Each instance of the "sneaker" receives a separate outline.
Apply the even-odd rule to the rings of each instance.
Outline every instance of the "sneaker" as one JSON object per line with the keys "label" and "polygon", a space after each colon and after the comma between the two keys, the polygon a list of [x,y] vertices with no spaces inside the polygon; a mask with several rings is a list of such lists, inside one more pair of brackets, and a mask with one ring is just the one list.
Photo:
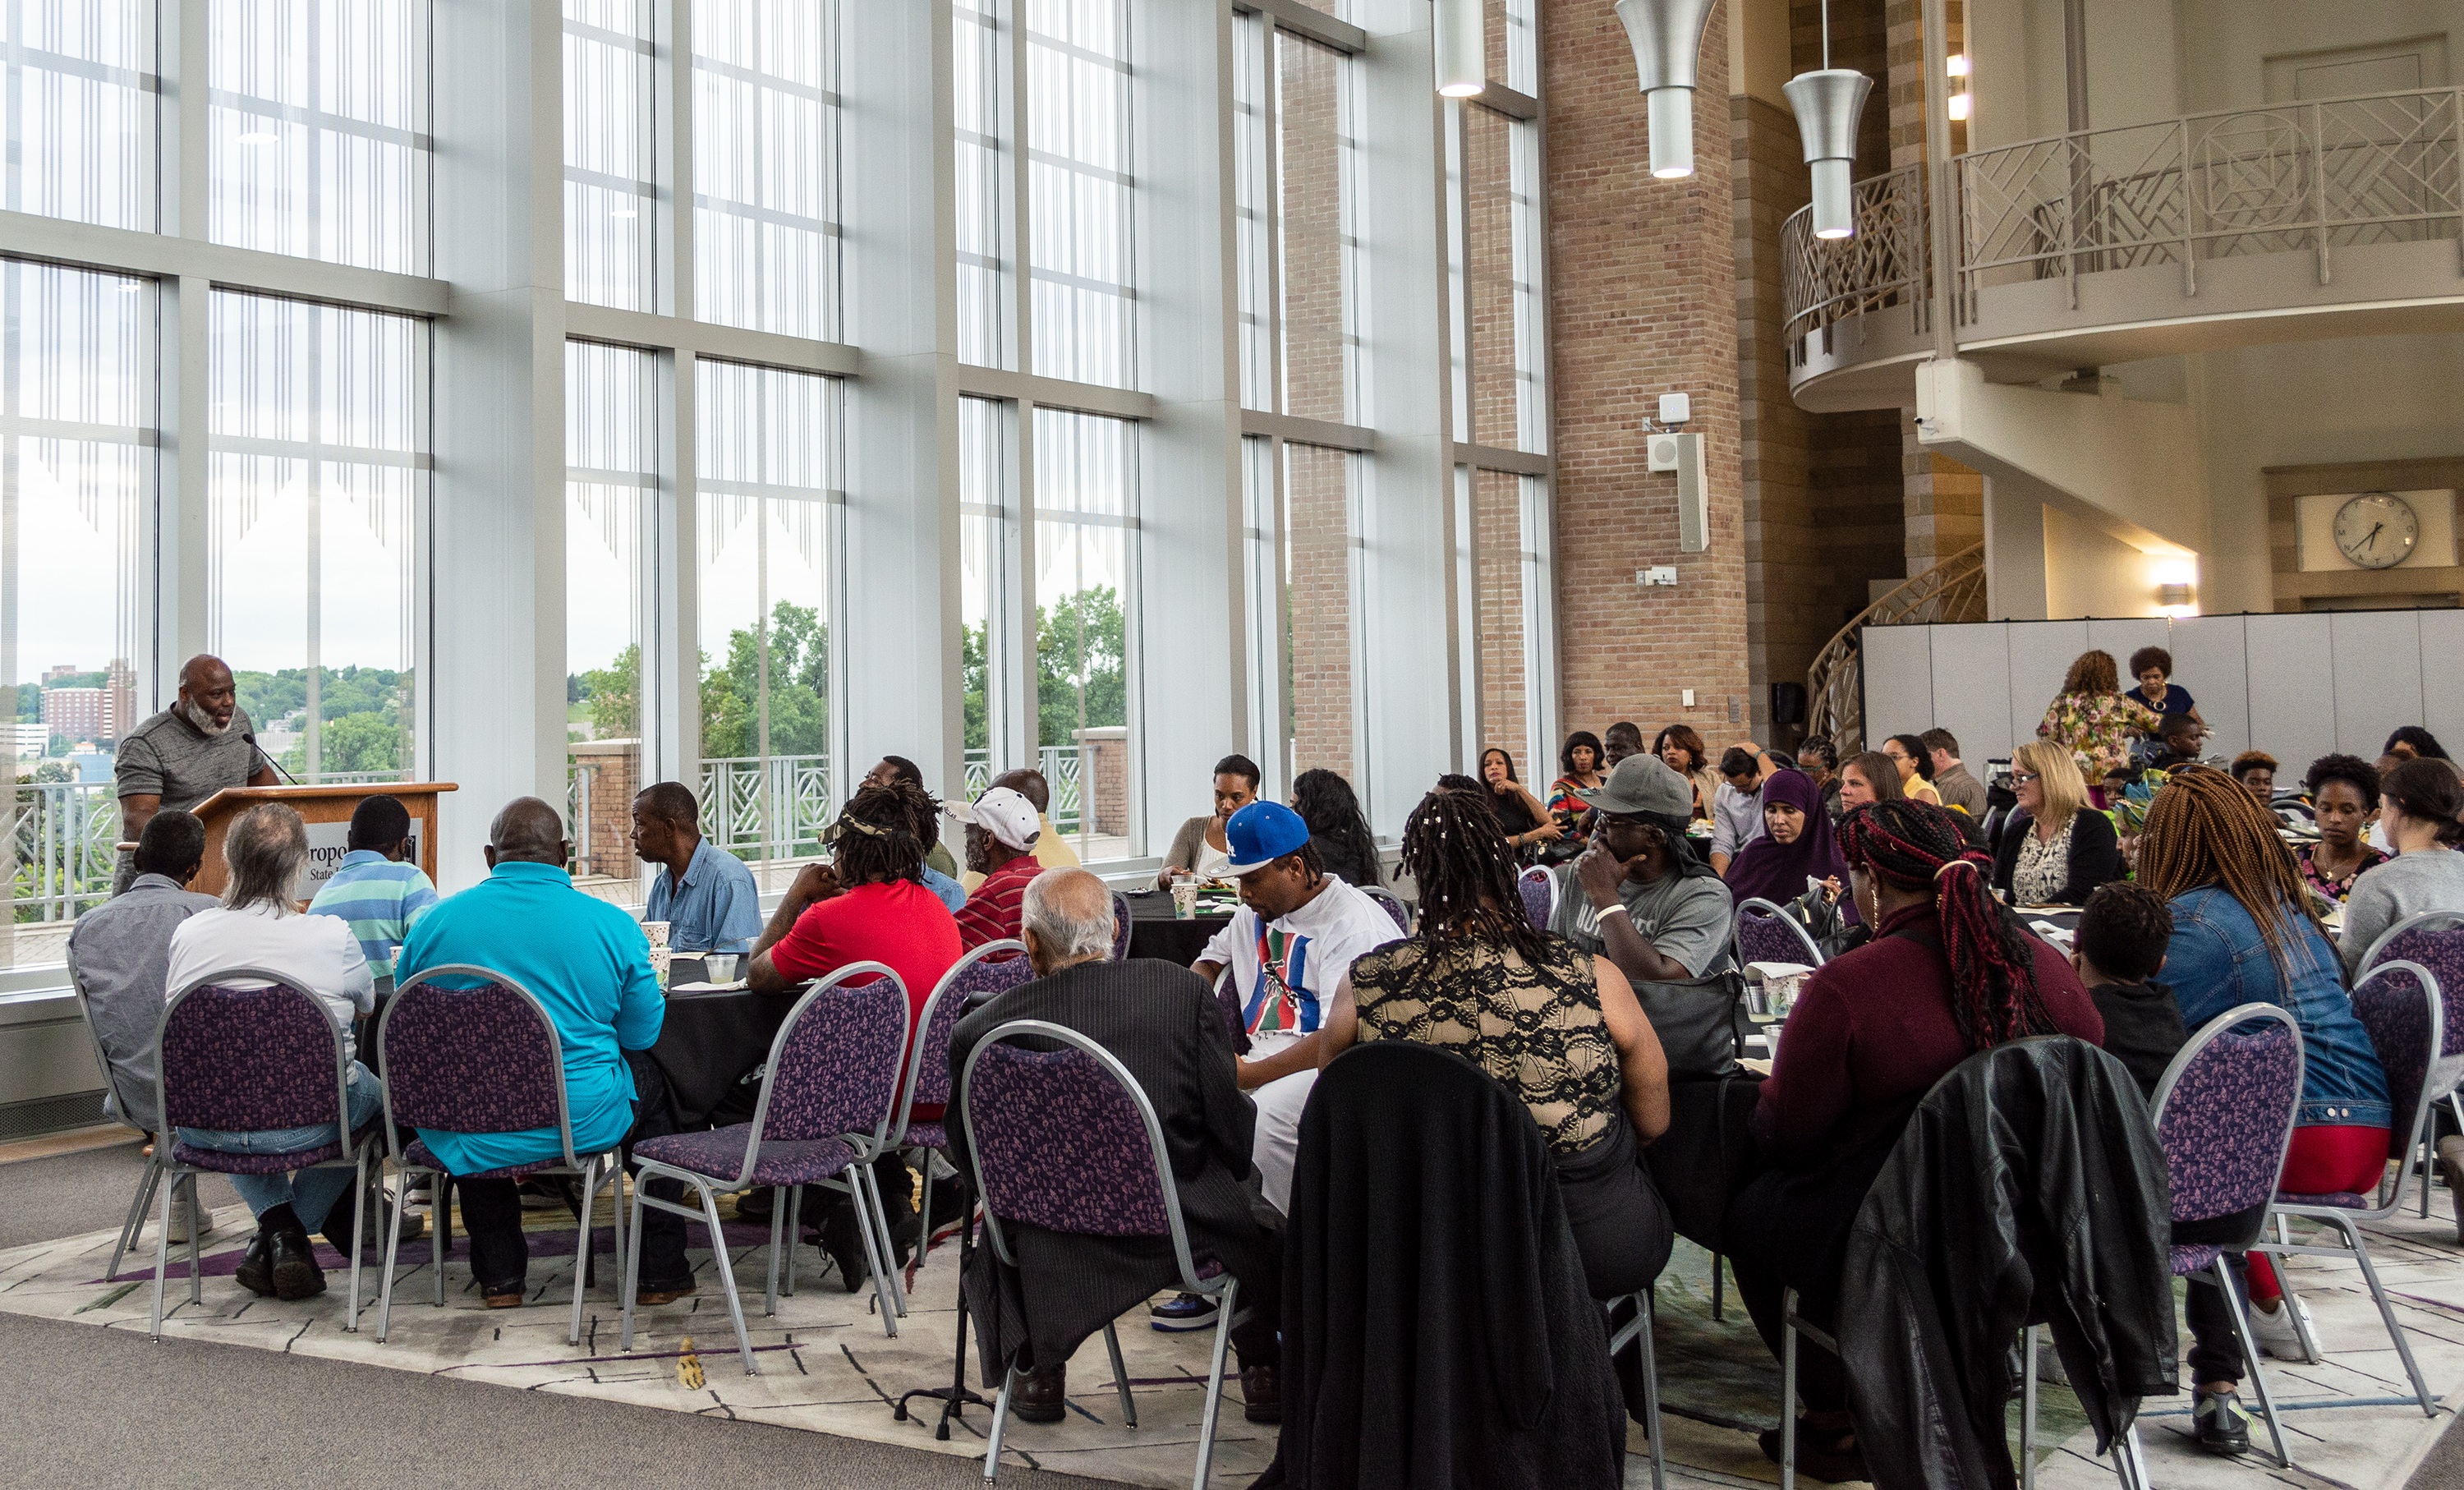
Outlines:
{"label": "sneaker", "polygon": [[2251,1450],[2250,1418],[2235,1391],[2228,1390],[2220,1392],[2198,1391],[2193,1413],[2197,1440],[2202,1450],[2222,1457],[2237,1457]]}
{"label": "sneaker", "polygon": [[210,1213],[188,1197],[175,1196],[171,1210],[167,1240],[175,1245],[211,1237],[214,1227]]}
{"label": "sneaker", "polygon": [[[2297,1295],[2287,1293],[2280,1296],[2277,1309],[2269,1311],[2254,1303],[2247,1313],[2252,1331],[2261,1351],[2276,1359],[2305,1364],[2317,1364],[2316,1359],[2303,1344],[2304,1335],[2316,1340],[2315,1326],[2306,1305]],[[2299,1317],[2299,1326],[2294,1322],[2297,1310]]]}
{"label": "sneaker", "polygon": [[2464,1243],[2464,1136],[2450,1135],[2439,1140],[2436,1149],[2438,1164],[2451,1198],[2457,1228],[2459,1243]]}
{"label": "sneaker", "polygon": [[1216,1300],[1199,1295],[1181,1293],[1172,1301],[1150,1305],[1151,1328],[1162,1332],[1183,1332],[1213,1328],[1218,1322],[1220,1310]]}

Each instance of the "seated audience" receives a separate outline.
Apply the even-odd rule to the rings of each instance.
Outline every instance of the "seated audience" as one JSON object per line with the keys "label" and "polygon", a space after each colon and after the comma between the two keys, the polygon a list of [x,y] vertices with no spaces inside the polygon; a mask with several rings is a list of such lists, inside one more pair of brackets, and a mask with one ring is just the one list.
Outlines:
{"label": "seated audience", "polygon": [[1560,888],[1551,930],[1586,954],[1609,959],[1629,982],[1687,982],[1731,967],[1732,896],[1710,866],[1695,857],[1684,832],[1692,796],[1683,778],[1655,756],[1638,756],[1620,763],[1601,788],[1583,797],[1600,817],[1585,854],[1559,871]]}
{"label": "seated audience", "polygon": [[1709,864],[1714,872],[1724,874],[1731,859],[1765,830],[1759,794],[1767,758],[1749,746],[1731,746],[1721,757],[1720,771],[1724,780],[1713,800]]}
{"label": "seated audience", "polygon": [[2392,732],[2383,746],[2383,755],[2395,756],[2400,760],[2421,758],[2447,760],[2451,758],[2436,737],[2421,726],[2403,726]]}
{"label": "seated audience", "polygon": [[1967,770],[1961,758],[1959,742],[1949,731],[1938,728],[1926,731],[1920,738],[1930,770],[1926,776],[1943,805],[1961,809],[1980,824],[1987,814],[1988,793],[1987,785]]}
{"label": "seated audience", "polygon": [[1040,835],[1040,817],[1024,796],[1009,787],[992,787],[971,803],[958,801],[949,804],[948,813],[965,824],[966,866],[982,878],[956,918],[963,951],[970,951],[992,941],[1018,938],[1022,902],[1027,886],[1044,869],[1033,855]]}
{"label": "seated audience", "polygon": [[[1037,816],[1038,836],[1034,855],[1038,864],[1046,868],[1076,867],[1082,862],[1064,835],[1056,831],[1049,818],[1049,784],[1039,771],[1019,768],[992,778],[987,787],[1007,787],[1020,793],[1034,806]],[[971,895],[983,876],[971,870],[960,874],[961,887]]]}
{"label": "seated audience", "polygon": [[1844,810],[1840,800],[1839,758],[1836,745],[1828,736],[1811,735],[1799,744],[1796,755],[1796,767],[1815,782],[1821,794],[1826,814],[1836,825]]}
{"label": "seated audience", "polygon": [[1550,1145],[1572,1230],[1593,1297],[1608,1301],[1650,1288],[1674,1244],[1669,1215],[1642,1164],[1639,1150],[1665,1130],[1670,1120],[1667,1063],[1650,1023],[1617,964],[1532,928],[1514,887],[1514,856],[1476,804],[1441,790],[1426,796],[1406,823],[1400,864],[1419,890],[1421,912],[1416,936],[1364,953],[1338,991],[1319,1052],[1322,1067],[1356,1041],[1403,1040],[1449,1050],[1485,1070],[1520,1097]]}
{"label": "seated audience", "polygon": [[1992,870],[1992,884],[2017,905],[2082,905],[2098,887],[2126,877],[2114,823],[2105,814],[2086,804],[2082,781],[2068,751],[2049,742],[2037,741],[2019,747],[2013,754],[2013,783],[2018,803],[2001,831]]}
{"label": "seated audience", "polygon": [[643,919],[670,923],[670,947],[678,953],[746,953],[762,927],[758,889],[750,868],[741,860],[711,844],[699,831],[697,799],[682,782],[665,781],[647,787],[633,800],[631,844],[638,859],[660,866],[649,893]]}
{"label": "seated audience", "polygon": [[[665,1008],[641,927],[620,908],[576,889],[566,869],[571,850],[558,811],[539,799],[522,797],[496,815],[484,854],[490,877],[446,900],[421,920],[402,952],[400,983],[429,968],[466,964],[486,967],[518,983],[538,999],[557,1033],[575,1153],[585,1155],[672,1132],[661,1070],[648,1056],[664,1023]],[[525,1297],[528,1255],[517,1179],[466,1177],[455,1179],[475,1280],[487,1308],[517,1308]],[[461,1177],[562,1155],[556,1127],[517,1131],[472,1133],[422,1128],[419,1137],[450,1172]],[[645,1212],[636,1302],[659,1305],[695,1292],[683,1219],[653,1208]],[[649,1182],[653,1195],[680,1201],[685,1186],[672,1179]],[[479,979],[440,977],[443,987],[478,987]]]}
{"label": "seated audience", "polygon": [[1266,1199],[1280,1213],[1287,1209],[1300,1118],[1317,1073],[1323,1019],[1345,975],[1360,954],[1397,936],[1395,923],[1377,902],[1326,871],[1304,821],[1283,804],[1261,801],[1243,807],[1227,825],[1231,874],[1238,879],[1243,907],[1210,941],[1193,969],[1212,989],[1220,974],[1230,968],[1251,1044],[1251,1056],[1239,1066],[1239,1086],[1251,1093],[1258,1108],[1253,1151]]}
{"label": "seated audience", "polygon": [[1373,834],[1349,781],[1333,771],[1318,768],[1301,773],[1294,782],[1292,806],[1309,829],[1311,844],[1317,848],[1328,872],[1357,887],[1381,885],[1378,854]]}
{"label": "seated audience", "polygon": [[2103,1048],[2124,1063],[2145,1097],[2152,1099],[2162,1075],[2188,1037],[2184,1019],[2168,986],[2153,980],[2164,966],[2175,923],[2167,901],[2143,886],[2117,881],[2097,888],[2088,898],[2075,931],[2072,966],[2085,985],[2104,1025]]}
{"label": "seated audience", "polygon": [[2200,764],[2206,731],[2197,719],[2189,713],[2165,714],[2159,726],[2157,743],[2145,756],[2147,768],[2169,774],[2187,766]]}
{"label": "seated audience", "polygon": [[1844,811],[1876,802],[1904,800],[1900,772],[1891,757],[1878,751],[1865,751],[1851,756],[1840,768],[1839,803]]}
{"label": "seated audience", "polygon": [[1157,881],[1159,887],[1168,887],[1177,878],[1193,876],[1205,883],[1231,879],[1226,826],[1233,816],[1257,799],[1261,769],[1245,756],[1235,754],[1217,761],[1213,775],[1213,814],[1186,820],[1176,833]]}
{"label": "seated audience", "polygon": [[[1780,1300],[1786,1287],[1799,1290],[1801,1314],[1826,1326],[1836,1319],[1848,1234],[1855,1216],[1919,1104],[1933,1085],[1975,1051],[2027,1036],[2059,1034],[2100,1041],[2102,1022],[2075,972],[2057,951],[2025,931],[1988,893],[1979,856],[1969,854],[1951,813],[1930,805],[1894,800],[1852,809],[1840,828],[1857,898],[1878,931],[1873,943],[1822,965],[1809,979],[1791,1018],[1771,1076],[1762,1085],[1750,1127],[1771,1168],[1749,1182],[1729,1207],[1723,1231],[1739,1293],[1775,1357],[1782,1347]],[[1808,1344],[1799,1349],[1798,1471],[1834,1483],[1867,1479],[1837,1357]],[[1780,1430],[1760,1435],[1766,1456],[1779,1457]]]}
{"label": "seated audience", "polygon": [[2387,931],[2404,919],[2431,910],[2464,910],[2464,786],[2444,760],[2421,758],[2404,762],[2383,778],[2381,821],[2396,855],[2355,884],[2346,902],[2340,948],[2345,967],[2357,977],[2372,946]]}
{"label": "seated audience", "polygon": [[1502,748],[1490,747],[1482,753],[1479,772],[1490,797],[1489,805],[1520,858],[1542,844],[1556,841],[1565,835],[1541,802],[1520,780],[1509,754]]}
{"label": "seated audience", "polygon": [[2315,897],[2339,905],[2345,903],[2359,875],[2387,862],[2390,856],[2366,842],[2364,836],[2381,809],[2382,773],[2368,762],[2348,755],[2329,755],[2313,761],[2303,780],[2312,807],[2319,840],[2299,849],[2298,858],[2303,881]]}
{"label": "seated audience", "polygon": [[[949,1047],[954,1092],[958,1098],[968,1058],[988,1032],[1017,1019],[1051,1021],[1093,1038],[1126,1065],[1152,1104],[1167,1146],[1192,1253],[1220,1260],[1237,1281],[1239,1312],[1229,1334],[1239,1356],[1245,1416],[1252,1422],[1279,1421],[1281,1235],[1279,1218],[1264,1205],[1252,1156],[1257,1112],[1236,1085],[1233,1050],[1210,986],[1203,978],[1154,959],[1108,960],[1114,931],[1111,894],[1096,876],[1080,869],[1048,871],[1030,882],[1022,904],[1022,925],[1036,980],[1000,994],[959,1020]],[[1057,1422],[1065,1416],[1066,1361],[1085,1336],[1179,1276],[1166,1238],[1066,1236],[1004,1219],[1003,1225],[1029,1301],[1030,1363],[1011,1391],[1011,1412],[1029,1422]],[[971,1176],[962,1101],[948,1128],[957,1163]],[[998,1265],[990,1247],[979,1247],[970,1266],[988,1269]],[[1177,1328],[1212,1327],[1216,1322],[1211,1302],[1201,1300],[1203,1318]]]}
{"label": "seated audience", "polygon": [[[925,862],[926,876],[923,882],[937,894],[954,913],[963,901],[963,892],[957,889],[958,866],[947,847],[935,838],[930,843]],[[919,769],[913,761],[900,756],[886,756],[864,779],[863,785],[895,785],[901,782],[909,783],[929,795]],[[946,890],[937,881],[946,881],[949,887]]]}
{"label": "seated audience", "polygon": [[1663,761],[1687,781],[1694,797],[1690,817],[1707,822],[1713,820],[1723,776],[1710,759],[1701,734],[1683,724],[1661,729],[1650,753]]}
{"label": "seated audience", "polygon": [[2275,792],[2275,777],[2279,763],[2272,756],[2261,751],[2253,750],[2241,753],[2232,761],[2231,774],[2248,789],[2257,801],[2271,810]]}
{"label": "seated audience", "polygon": [[396,799],[383,794],[363,798],[354,809],[346,838],[346,855],[310,903],[310,913],[340,917],[348,923],[376,978],[391,978],[395,958],[412,924],[439,901],[432,881],[411,861],[414,849],[407,809]]}
{"label": "seated audience", "polygon": [[[2301,1194],[2374,1191],[2386,1168],[2391,1114],[2389,1088],[2372,1044],[2353,1010],[2332,945],[2311,912],[2294,861],[2276,834],[2276,820],[2223,773],[2201,770],[2177,774],[2150,804],[2138,856],[2138,882],[2169,901],[2174,922],[2165,969],[2187,1025],[2195,1028],[2241,1003],[2268,1002],[2288,1010],[2303,1032],[2304,1070],[2299,1123],[2278,1181],[2278,1191]],[[2288,1359],[2300,1356],[2299,1337],[2283,1299],[2307,1314],[2282,1288],[2266,1259],[2248,1258],[2252,1330],[2268,1353]],[[2219,1358],[2199,1369],[2203,1387],[2238,1380],[2237,1354],[2231,1371]]]}
{"label": "seated audience", "polygon": [[1847,869],[1836,843],[1833,823],[1821,809],[1818,790],[1807,777],[1792,769],[1772,772],[1761,791],[1767,830],[1733,861],[1723,878],[1733,902],[1760,898],[1783,909],[1816,887],[1826,887],[1835,901],[1846,887]]}
{"label": "seated audience", "polygon": [[1900,774],[1902,794],[1904,800],[1940,806],[1942,801],[1930,779],[1932,766],[1929,754],[1918,734],[1897,734],[1886,737],[1881,750]]}
{"label": "seated audience", "polygon": [[2095,648],[2077,657],[2035,733],[2070,752],[2078,768],[2091,779],[2100,779],[2107,769],[2129,759],[2129,735],[2155,734],[2165,716],[2120,692],[2115,661],[2109,652]]}
{"label": "seated audience", "polygon": [[1642,741],[1639,726],[1630,721],[1620,721],[1611,725],[1603,734],[1602,771],[1612,770],[1626,756],[1642,752]]}
{"label": "seated audience", "polygon": [[[377,1078],[356,1059],[353,1020],[373,1009],[373,975],[348,925],[333,917],[302,914],[297,899],[307,863],[308,840],[302,818],[288,805],[267,801],[239,814],[226,834],[223,849],[229,878],[220,908],[197,910],[172,931],[164,976],[168,993],[208,981],[241,989],[270,987],[265,977],[219,977],[227,969],[260,969],[316,998],[339,1026],[347,1071],[347,1113],[352,1132],[362,1129],[381,1113],[383,1093]],[[351,1170],[328,1168],[228,1176],[259,1223],[237,1270],[238,1281],[253,1293],[294,1301],[322,1293],[326,1284],[307,1235],[312,1224],[347,1259],[352,1246]],[[195,1147],[231,1152],[295,1152],[340,1141],[336,1124],[270,1132],[180,1128],[177,1139]]]}
{"label": "seated audience", "polygon": [[2199,718],[2196,705],[2187,690],[2170,685],[2169,676],[2173,662],[2169,652],[2159,646],[2145,646],[2135,651],[2129,660],[2130,672],[2137,684],[2121,695],[2160,715],[2187,715],[2198,720],[2204,729],[2204,720]]}
{"label": "seated audience", "polygon": [[1561,751],[1561,776],[1551,783],[1546,810],[1561,826],[1572,830],[1585,811],[1575,793],[1595,788],[1602,782],[1606,769],[1599,738],[1588,731],[1577,731],[1569,736]]}
{"label": "seated audience", "polygon": [[[104,1113],[151,1136],[158,1133],[156,1037],[165,1006],[169,942],[176,929],[190,917],[218,904],[213,897],[187,889],[203,865],[207,833],[197,818],[181,809],[163,809],[150,818],[138,840],[131,886],[76,920],[65,947],[68,971],[109,1066]],[[197,1202],[194,1178],[181,1181],[172,1210],[171,1240],[182,1241],[212,1232],[210,1216]]]}

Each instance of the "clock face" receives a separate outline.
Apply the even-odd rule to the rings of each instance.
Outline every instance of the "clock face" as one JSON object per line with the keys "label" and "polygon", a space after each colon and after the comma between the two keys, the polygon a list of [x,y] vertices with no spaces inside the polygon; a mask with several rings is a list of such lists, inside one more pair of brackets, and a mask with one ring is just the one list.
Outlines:
{"label": "clock face", "polygon": [[2352,563],[2366,569],[2385,569],[2400,563],[2411,555],[2419,538],[2419,519],[2410,505],[2391,493],[2367,493],[2350,499],[2337,512],[2332,534],[2338,549]]}

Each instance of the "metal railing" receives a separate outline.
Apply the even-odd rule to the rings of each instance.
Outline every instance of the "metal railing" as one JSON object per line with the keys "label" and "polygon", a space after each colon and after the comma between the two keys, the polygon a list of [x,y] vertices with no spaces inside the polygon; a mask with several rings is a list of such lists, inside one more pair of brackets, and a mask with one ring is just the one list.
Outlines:
{"label": "metal railing", "polygon": [[1786,321],[1782,332],[1793,365],[1803,365],[1805,338],[1849,318],[1895,310],[1910,318],[1911,331],[1920,335],[1930,329],[1931,288],[1926,227],[1925,171],[1919,163],[1853,184],[1855,235],[1841,240],[1813,237],[1810,206],[1789,216],[1781,229],[1781,263]]}
{"label": "metal railing", "polygon": [[1825,646],[1807,673],[1810,702],[1807,734],[1829,735],[1842,758],[1864,748],[1859,627],[1874,624],[1973,622],[1985,619],[1986,594],[1984,542],[1980,539],[1892,590],[1851,619]]}
{"label": "metal railing", "polygon": [[[1080,832],[1084,795],[1080,746],[1041,746],[1037,769],[1045,778],[1050,795],[1047,815],[1056,832],[1073,834]],[[971,800],[988,788],[994,773],[988,749],[969,749],[963,756],[964,793]]]}
{"label": "metal railing", "polygon": [[12,795],[0,793],[0,813],[6,813],[11,879],[11,918],[18,924],[69,921],[110,897],[116,868],[121,819],[114,781],[15,783]]}
{"label": "metal railing", "polygon": [[812,858],[821,852],[820,833],[835,819],[838,804],[830,783],[829,760],[825,755],[703,759],[698,786],[702,830],[716,846],[749,859]]}

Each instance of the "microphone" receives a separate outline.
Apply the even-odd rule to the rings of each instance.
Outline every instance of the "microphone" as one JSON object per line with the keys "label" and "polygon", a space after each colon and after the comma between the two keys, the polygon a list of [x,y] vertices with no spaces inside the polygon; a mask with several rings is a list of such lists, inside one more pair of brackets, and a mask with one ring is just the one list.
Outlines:
{"label": "microphone", "polygon": [[259,746],[253,732],[244,732],[242,737],[258,757],[293,785],[302,784],[285,769],[268,753]]}

